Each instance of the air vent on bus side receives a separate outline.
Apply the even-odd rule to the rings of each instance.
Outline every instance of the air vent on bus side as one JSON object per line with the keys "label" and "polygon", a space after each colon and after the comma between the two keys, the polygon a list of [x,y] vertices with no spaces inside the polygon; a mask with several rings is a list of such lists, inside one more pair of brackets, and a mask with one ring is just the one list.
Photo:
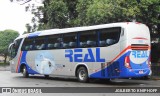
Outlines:
{"label": "air vent on bus side", "polygon": [[131,44],[131,49],[134,50],[148,50],[149,49],[149,45],[143,44]]}

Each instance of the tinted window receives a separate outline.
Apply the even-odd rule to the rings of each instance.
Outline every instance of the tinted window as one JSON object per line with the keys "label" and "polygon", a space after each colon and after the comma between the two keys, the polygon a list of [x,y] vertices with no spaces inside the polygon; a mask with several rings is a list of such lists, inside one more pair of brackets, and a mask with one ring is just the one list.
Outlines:
{"label": "tinted window", "polygon": [[121,29],[120,27],[115,27],[117,28],[110,28],[99,30],[98,29],[99,35],[99,45],[100,47],[112,45],[118,42],[120,37]]}
{"label": "tinted window", "polygon": [[109,28],[97,30],[92,30],[80,32],[74,33],[59,34],[51,35],[43,37],[30,38],[26,38],[22,47],[22,50],[45,50],[46,48],[49,49],[58,49],[65,48],[63,49],[70,48],[79,48],[96,47],[103,47],[112,45],[118,42],[120,37],[121,29],[120,27],[117,27],[113,28]]}
{"label": "tinted window", "polygon": [[34,50],[43,50],[47,47],[45,47],[46,41],[45,43],[46,39],[45,37],[37,37],[36,39],[35,37],[34,44]]}
{"label": "tinted window", "polygon": [[22,48],[22,51],[32,50],[33,48],[34,41],[33,43],[34,39],[35,38],[26,38],[24,41]]}
{"label": "tinted window", "polygon": [[63,42],[62,47],[65,48],[76,48],[77,46],[77,34],[75,33],[71,33],[67,34],[64,34],[63,37]]}
{"label": "tinted window", "polygon": [[62,40],[61,35],[51,35],[53,36],[49,36],[48,39],[47,49],[57,49],[61,48],[62,44]]}
{"label": "tinted window", "polygon": [[84,32],[81,32],[80,35],[79,46],[83,48],[86,47],[96,47],[97,43],[95,42],[97,42],[97,38],[96,31],[88,31]]}

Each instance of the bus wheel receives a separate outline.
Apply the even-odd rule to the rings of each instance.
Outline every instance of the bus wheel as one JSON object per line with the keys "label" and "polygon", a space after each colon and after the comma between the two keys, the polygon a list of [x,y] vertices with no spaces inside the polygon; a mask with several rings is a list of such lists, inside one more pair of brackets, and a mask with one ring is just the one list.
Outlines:
{"label": "bus wheel", "polygon": [[23,77],[27,78],[29,75],[27,71],[27,69],[25,65],[23,68],[22,75],[23,73]]}
{"label": "bus wheel", "polygon": [[88,80],[88,73],[86,68],[84,67],[80,67],[77,71],[77,75],[78,81],[83,82],[83,83],[88,82],[89,78]]}
{"label": "bus wheel", "polygon": [[44,77],[48,79],[49,77],[49,75],[43,75],[46,76]]}

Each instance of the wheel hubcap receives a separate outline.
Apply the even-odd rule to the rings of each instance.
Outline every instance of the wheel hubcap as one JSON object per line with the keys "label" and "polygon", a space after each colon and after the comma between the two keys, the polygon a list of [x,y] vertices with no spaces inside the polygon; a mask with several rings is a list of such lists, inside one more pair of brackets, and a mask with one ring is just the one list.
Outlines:
{"label": "wheel hubcap", "polygon": [[26,69],[24,67],[23,72],[24,75],[26,73]]}
{"label": "wheel hubcap", "polygon": [[79,78],[82,80],[84,80],[86,77],[85,71],[83,70],[82,69],[79,73]]}

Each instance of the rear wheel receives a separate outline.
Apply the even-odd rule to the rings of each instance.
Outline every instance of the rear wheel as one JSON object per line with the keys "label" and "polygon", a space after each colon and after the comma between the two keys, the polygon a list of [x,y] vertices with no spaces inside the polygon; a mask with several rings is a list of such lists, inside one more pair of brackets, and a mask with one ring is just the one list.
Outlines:
{"label": "rear wheel", "polygon": [[88,80],[88,73],[86,68],[84,67],[80,67],[77,71],[77,75],[78,81],[83,82],[83,83],[88,82],[89,78]]}
{"label": "rear wheel", "polygon": [[23,66],[23,72],[22,70],[23,77],[27,78],[29,76],[26,66]]}

